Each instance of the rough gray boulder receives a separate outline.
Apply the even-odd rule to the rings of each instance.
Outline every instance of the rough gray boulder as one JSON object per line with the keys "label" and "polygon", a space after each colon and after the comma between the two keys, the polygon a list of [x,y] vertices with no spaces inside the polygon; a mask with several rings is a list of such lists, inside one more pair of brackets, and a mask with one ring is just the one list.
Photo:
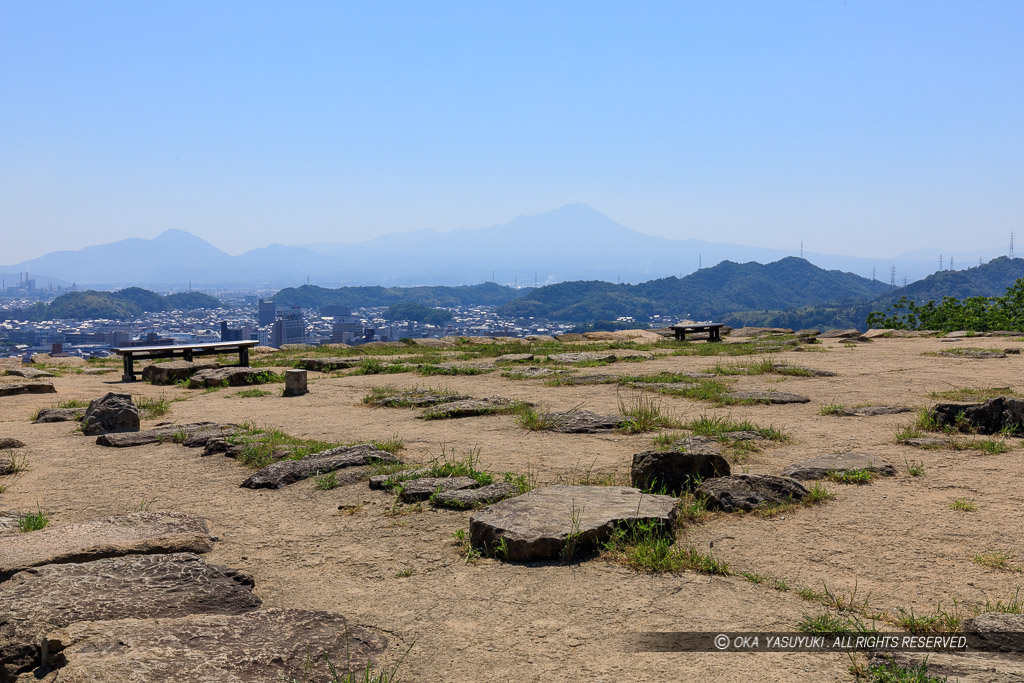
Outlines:
{"label": "rough gray boulder", "polygon": [[955,403],[937,404],[932,408],[931,413],[938,427],[968,428],[982,434],[994,434],[1006,430],[1013,433],[1021,433],[1024,429],[1024,399],[1008,397],[997,397],[979,404],[959,404]]}
{"label": "rough gray boulder", "polygon": [[837,414],[843,416],[873,416],[890,415],[911,412],[911,408],[903,406],[862,406],[862,407],[847,409],[841,409]]}
{"label": "rough gray boulder", "polygon": [[270,464],[256,472],[242,483],[241,487],[250,489],[269,488],[276,489],[319,474],[323,474],[348,467],[361,466],[377,463],[390,464],[401,462],[392,454],[367,444],[335,448],[311,454],[296,460],[283,460]]}
{"label": "rough gray boulder", "polygon": [[421,415],[421,419],[447,419],[486,415],[506,411],[517,403],[513,400],[501,397],[488,397],[483,399],[471,399],[452,401],[435,405],[426,409]]}
{"label": "rough gray boulder", "polygon": [[768,391],[737,391],[726,394],[728,398],[739,401],[747,401],[772,404],[787,404],[806,403],[811,402],[809,398],[791,393]]}
{"label": "rough gray boulder", "polygon": [[305,358],[301,359],[296,363],[296,367],[303,369],[315,371],[326,372],[341,369],[348,369],[359,365],[362,361],[362,357],[321,357],[319,358]]}
{"label": "rough gray boulder", "polygon": [[696,495],[706,498],[709,507],[731,512],[737,510],[750,511],[760,506],[801,501],[808,493],[807,489],[795,479],[770,475],[737,474],[729,476],[710,479],[703,482],[695,491]]}
{"label": "rough gray boulder", "polygon": [[371,405],[382,407],[425,407],[471,399],[469,395],[450,393],[443,393],[432,390],[418,390],[414,389],[370,401]]}
{"label": "rough gray boulder", "polygon": [[635,488],[598,486],[552,486],[535,489],[525,494],[504,500],[473,514],[470,520],[470,536],[473,547],[489,552],[504,547],[504,559],[519,561],[544,560],[571,554],[574,549],[590,548],[607,540],[616,526],[632,522],[648,522],[659,526],[669,535],[675,530],[678,499],[668,496],[645,494]]}
{"label": "rough gray boulder", "polygon": [[140,418],[138,409],[129,394],[110,392],[105,395],[92,401],[86,411],[81,423],[82,433],[86,435],[97,435],[115,433],[138,432],[140,428]]}
{"label": "rough gray boulder", "polygon": [[431,499],[432,503],[439,506],[460,509],[466,509],[494,503],[519,494],[519,490],[515,485],[508,482],[498,482],[485,486],[474,488],[442,491]]}
{"label": "rough gray boulder", "polygon": [[204,445],[206,441],[215,438],[220,438],[235,431],[235,427],[211,422],[201,422],[164,426],[148,430],[126,433],[105,434],[98,437],[96,443],[102,446],[123,448],[157,443],[177,441],[196,447]]}
{"label": "rough gray boulder", "polygon": [[718,453],[718,449],[710,445],[687,448],[677,446],[675,450],[663,451],[644,451],[633,455],[631,470],[631,482],[634,487],[645,490],[663,490],[675,494],[690,490],[704,480],[716,477],[728,476],[731,472],[728,462]]}
{"label": "rough gray boulder", "polygon": [[85,408],[48,408],[44,409],[40,409],[37,418],[34,422],[35,424],[71,421],[77,421],[82,419],[85,414]]}
{"label": "rough gray boulder", "polygon": [[267,370],[245,367],[225,367],[216,369],[202,370],[192,375],[189,381],[189,388],[203,388],[221,386],[243,386],[266,383],[268,374]]}
{"label": "rough gray boulder", "polygon": [[363,671],[377,669],[378,658],[387,647],[387,639],[375,631],[351,623],[340,614],[305,610],[267,609],[236,615],[193,615],[188,617],[80,622],[49,633],[42,643],[43,669],[59,668],[60,683],[141,683],[151,681],[188,681],[192,683],[251,683],[255,681],[290,681],[326,682],[334,679],[324,657],[336,667],[338,676],[352,673],[357,679]]}
{"label": "rough gray boulder", "polygon": [[4,551],[0,555],[0,581],[5,580],[15,573],[36,566],[88,561],[125,555],[184,552],[206,553],[213,548],[206,522],[200,518],[177,512],[137,512],[76,523],[52,526],[37,531],[17,534],[4,540]]}
{"label": "rough gray boulder", "polygon": [[882,476],[896,476],[895,468],[880,458],[869,454],[857,452],[846,452],[838,454],[827,454],[787,466],[782,472],[782,476],[803,480],[812,480],[823,479],[831,473],[839,474],[853,470],[866,470]]}
{"label": "rough gray boulder", "polygon": [[613,362],[617,359],[615,353],[605,352],[573,352],[571,353],[552,354],[547,356],[548,360],[558,363],[573,364],[583,362]]}
{"label": "rough gray boulder", "polygon": [[22,394],[33,394],[56,393],[56,390],[51,382],[25,382],[23,383],[0,383],[0,396],[8,396]]}
{"label": "rough gray boulder", "polygon": [[0,437],[0,450],[12,449],[21,448],[25,446],[23,442],[17,439],[9,437]]}
{"label": "rough gray boulder", "polygon": [[142,379],[157,385],[167,385],[188,379],[198,371],[215,369],[219,367],[218,363],[210,361],[197,362],[177,360],[164,363],[156,363],[146,366],[142,371]]}
{"label": "rough gray boulder", "polygon": [[480,484],[471,477],[425,477],[406,480],[401,482],[399,488],[399,496],[402,501],[409,502],[429,499],[436,492],[457,491],[477,488]]}
{"label": "rough gray boulder", "polygon": [[51,565],[19,572],[0,585],[0,670],[11,676],[31,670],[40,664],[39,644],[45,633],[77,622],[129,618],[143,619],[186,616],[192,614],[239,614],[257,609],[262,601],[252,591],[253,579],[245,573],[209,564],[192,553],[180,553],[109,558],[91,562]]}
{"label": "rough gray boulder", "polygon": [[49,372],[35,368],[28,367],[30,368],[15,368],[6,370],[6,375],[11,376],[16,376],[28,379],[53,378],[55,375]]}
{"label": "rough gray boulder", "polygon": [[971,636],[973,641],[987,648],[1003,651],[1019,653],[1021,644],[1024,640],[1024,614],[1019,614],[996,612],[990,612],[981,614],[965,621],[963,625],[963,631]]}
{"label": "rough gray boulder", "polygon": [[591,433],[614,430],[619,428],[628,420],[624,416],[602,415],[584,410],[573,410],[569,411],[551,413],[546,416],[550,421],[550,431],[565,433]]}

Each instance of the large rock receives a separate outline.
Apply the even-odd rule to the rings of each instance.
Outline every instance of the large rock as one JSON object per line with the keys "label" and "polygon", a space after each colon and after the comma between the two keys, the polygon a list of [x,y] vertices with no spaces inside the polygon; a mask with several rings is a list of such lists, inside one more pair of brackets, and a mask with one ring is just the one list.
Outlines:
{"label": "large rock", "polygon": [[37,418],[33,423],[47,423],[71,421],[76,421],[80,420],[84,417],[86,408],[47,408],[45,409],[40,409]]}
{"label": "large rock", "polygon": [[878,457],[869,454],[857,452],[846,452],[838,454],[827,454],[787,466],[782,472],[782,476],[803,480],[816,480],[825,478],[831,473],[840,474],[854,470],[866,470],[884,476],[895,476],[896,472],[895,468]]}
{"label": "large rock", "polygon": [[971,637],[973,642],[988,649],[1019,653],[1021,646],[1024,641],[1024,614],[1019,614],[996,612],[990,612],[981,614],[965,621],[963,625],[963,631]]}
{"label": "large rock", "polygon": [[948,427],[970,429],[982,434],[994,434],[1006,430],[1015,433],[1024,432],[1024,399],[1005,397],[997,397],[980,404],[961,404],[951,403],[934,405],[931,412],[939,428]]}
{"label": "large rock", "polygon": [[129,394],[109,392],[102,397],[92,401],[86,411],[81,423],[82,433],[86,435],[96,435],[113,433],[138,432],[140,428],[140,418],[138,409]]}
{"label": "large rock", "polygon": [[308,455],[298,460],[284,460],[270,464],[253,474],[240,485],[244,488],[256,489],[263,488],[272,488],[276,489],[319,474],[323,474],[348,467],[361,466],[377,463],[391,464],[400,462],[394,455],[367,444],[347,447],[340,447]]}
{"label": "large rock", "polygon": [[146,366],[142,371],[142,380],[161,385],[172,384],[188,379],[197,372],[219,368],[218,363],[210,361],[200,362],[193,362],[181,360],[162,363],[156,363]]}
{"label": "large rock", "polygon": [[430,499],[432,503],[439,506],[460,509],[467,509],[497,502],[519,494],[519,490],[514,484],[507,482],[499,482],[476,488],[472,488],[442,491]]}
{"label": "large rock", "polygon": [[806,397],[790,393],[770,391],[738,391],[728,393],[726,396],[731,399],[738,401],[747,401],[772,404],[786,404],[807,403],[811,400]]}
{"label": "large rock", "polygon": [[446,402],[426,409],[420,417],[424,419],[447,419],[486,415],[506,411],[517,403],[510,399],[499,397],[489,397],[482,399],[470,399]]}
{"label": "large rock", "polygon": [[760,506],[802,501],[809,491],[795,479],[770,475],[737,474],[725,477],[713,478],[705,481],[695,490],[695,494],[706,499],[709,507],[731,512],[737,510],[750,511]]}
{"label": "large rock", "polygon": [[631,482],[634,487],[645,490],[664,490],[669,493],[675,494],[692,489],[706,479],[731,475],[731,471],[728,463],[712,445],[663,451],[646,451],[634,454],[631,469]]}
{"label": "large rock", "polygon": [[56,390],[51,382],[24,382],[22,383],[0,383],[0,396],[8,396],[22,394],[33,394],[56,393]]}
{"label": "large rock", "polygon": [[189,383],[189,388],[199,388],[223,386],[243,386],[266,383],[267,370],[245,367],[225,367],[221,368],[200,371],[191,376]]}
{"label": "large rock", "polygon": [[377,669],[377,659],[387,647],[387,639],[381,634],[349,622],[340,614],[319,611],[268,609],[237,615],[197,615],[176,618],[134,619],[76,623],[48,634],[42,645],[43,669],[61,667],[58,676],[61,683],[147,683],[153,681],[188,681],[192,683],[251,683],[257,681],[284,681],[325,682],[341,680],[330,673],[325,657],[333,664],[339,677],[349,673],[361,681],[361,671]]}
{"label": "large rock", "polygon": [[819,334],[818,337],[823,338],[831,338],[844,339],[860,337],[862,333],[858,330],[854,329],[831,329]]}
{"label": "large rock", "polygon": [[38,531],[18,534],[5,539],[0,557],[0,582],[17,572],[41,565],[80,562],[125,555],[184,552],[207,553],[213,548],[206,522],[198,517],[177,512],[137,512],[78,523],[47,527]]}
{"label": "large rock", "polygon": [[6,375],[11,376],[16,376],[28,379],[55,378],[55,374],[35,368],[27,367],[29,368],[15,368],[6,370]]}
{"label": "large rock", "polygon": [[426,477],[407,480],[400,483],[399,490],[399,498],[405,502],[419,501],[429,499],[435,492],[458,491],[477,488],[480,484],[471,477],[461,476],[457,477]]}
{"label": "large rock", "polygon": [[573,364],[583,362],[613,362],[617,359],[615,353],[605,352],[573,352],[571,353],[565,353],[548,355],[548,360],[558,363]]}
{"label": "large rock", "polygon": [[601,415],[587,410],[574,410],[570,411],[551,413],[547,416],[551,422],[550,431],[565,433],[591,433],[614,430],[619,428],[629,419],[622,416],[610,415]]}
{"label": "large rock", "polygon": [[262,601],[252,591],[252,579],[247,574],[208,564],[192,553],[179,553],[109,558],[91,562],[51,565],[30,569],[16,574],[0,586],[0,671],[10,676],[29,671],[40,664],[39,644],[46,633],[76,622],[129,618],[143,619],[186,616],[192,614],[240,614],[257,609]]}
{"label": "large rock", "polygon": [[470,520],[471,543],[475,547],[489,552],[503,546],[506,550],[504,559],[525,561],[557,558],[574,546],[581,549],[594,546],[608,540],[615,526],[634,521],[655,523],[671,534],[676,525],[677,499],[669,496],[645,494],[635,488],[596,486],[552,486],[535,489],[523,495],[504,500],[474,514]]}
{"label": "large rock", "polygon": [[98,445],[117,448],[141,446],[153,443],[174,442],[181,442],[192,447],[197,447],[205,445],[206,441],[234,433],[236,427],[210,422],[200,422],[165,426],[139,432],[107,434],[99,436],[96,441]]}
{"label": "large rock", "polygon": [[348,369],[357,366],[362,362],[362,358],[358,357],[316,357],[300,359],[295,366],[302,369],[325,372],[342,369]]}
{"label": "large rock", "polygon": [[0,437],[0,450],[12,449],[21,448],[25,446],[23,442],[17,439],[9,437]]}
{"label": "large rock", "polygon": [[843,416],[873,416],[890,415],[911,412],[911,408],[903,406],[863,406],[858,408],[844,409],[839,410],[837,414]]}

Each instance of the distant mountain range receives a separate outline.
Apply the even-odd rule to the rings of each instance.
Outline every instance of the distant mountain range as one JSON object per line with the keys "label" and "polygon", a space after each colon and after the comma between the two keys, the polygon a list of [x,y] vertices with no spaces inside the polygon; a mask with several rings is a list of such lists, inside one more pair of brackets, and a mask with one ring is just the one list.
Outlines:
{"label": "distant mountain range", "polygon": [[[295,246],[272,244],[232,256],[184,230],[169,230],[152,239],[133,238],[71,251],[59,251],[0,269],[10,285],[17,282],[17,273],[28,271],[39,286],[76,284],[103,288],[142,285],[162,289],[182,289],[190,283],[195,287],[281,287],[310,281],[323,286],[352,285],[458,285],[495,281],[507,284],[539,284],[580,280],[634,283],[695,272],[700,264],[711,266],[723,261],[769,263],[795,254],[795,250],[774,249],[657,237],[630,230],[585,204],[572,204],[542,214],[519,217],[504,225],[446,232],[427,230],[382,236],[355,244],[324,243]],[[887,280],[894,265],[898,279],[918,280],[937,269],[935,255],[926,250],[908,257],[871,259],[807,253],[806,260],[823,268],[870,275],[875,268],[881,279]],[[967,266],[963,256],[957,262]]]}

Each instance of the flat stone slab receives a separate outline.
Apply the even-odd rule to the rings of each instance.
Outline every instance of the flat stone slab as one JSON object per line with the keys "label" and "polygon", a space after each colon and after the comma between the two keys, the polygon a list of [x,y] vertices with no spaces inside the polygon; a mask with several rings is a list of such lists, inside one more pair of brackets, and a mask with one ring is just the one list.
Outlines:
{"label": "flat stone slab", "polygon": [[616,526],[633,521],[657,523],[668,533],[675,529],[678,499],[669,496],[644,494],[636,488],[596,486],[553,486],[535,489],[525,494],[504,500],[473,514],[470,520],[470,536],[473,547],[491,552],[503,544],[506,550],[504,559],[518,561],[547,560],[561,556],[571,534],[574,538],[574,545],[581,549],[595,546],[607,540]]}
{"label": "flat stone slab", "polygon": [[1015,433],[1024,432],[1024,399],[1005,397],[997,397],[980,404],[961,404],[957,403],[937,404],[930,411],[940,429],[947,426],[957,429],[966,426],[982,434],[996,434],[1005,429]]}
{"label": "flat stone slab", "polygon": [[21,518],[21,514],[15,511],[4,511],[0,510],[0,534],[17,533],[19,532],[18,526]]}
{"label": "flat stone slab", "polygon": [[844,409],[840,410],[837,414],[844,416],[872,416],[891,415],[912,412],[911,408],[903,406],[863,406],[858,408]]}
{"label": "flat stone slab", "polygon": [[859,337],[861,336],[861,331],[854,329],[831,329],[816,335],[820,338],[834,338],[845,339]]}
{"label": "flat stone slab", "polygon": [[907,439],[901,442],[906,445],[918,448],[930,449],[933,448],[946,448],[949,444],[949,440],[942,438],[923,437],[919,438],[915,438]]}
{"label": "flat stone slab", "polygon": [[795,404],[810,403],[810,398],[790,393],[766,391],[740,391],[727,393],[727,397],[734,400],[749,401],[772,404]]}
{"label": "flat stone slab", "polygon": [[766,441],[767,439],[756,431],[742,430],[721,433],[721,438],[734,441]]}
{"label": "flat stone slab", "polygon": [[97,437],[96,443],[102,446],[119,448],[140,446],[155,443],[167,442],[181,439],[183,443],[188,443],[190,438],[197,437],[202,443],[191,442],[193,446],[204,445],[206,440],[223,436],[235,432],[234,426],[208,422],[164,426],[138,432],[107,434]]}
{"label": "flat stone slab", "polygon": [[28,379],[51,378],[55,377],[55,374],[35,368],[15,368],[13,369],[8,369],[5,374],[9,376],[16,376]]}
{"label": "flat stone slab", "polygon": [[581,375],[568,378],[566,383],[574,386],[581,385],[592,385],[612,383],[618,380],[618,376],[607,374],[591,374],[589,375]]}
{"label": "flat stone slab", "polygon": [[795,369],[814,377],[834,377],[838,375],[835,372],[831,371],[805,367],[782,363],[774,364],[775,369],[784,371],[788,369]]}
{"label": "flat stone slab", "polygon": [[482,399],[470,399],[451,401],[427,408],[420,417],[426,419],[448,419],[486,415],[506,409],[515,404],[513,400],[501,397],[490,397]]}
{"label": "flat stone slab", "polygon": [[571,411],[550,413],[548,416],[551,421],[550,431],[565,433],[591,433],[614,430],[619,428],[629,419],[618,415],[601,415],[587,410],[573,410]]}
{"label": "flat stone slab", "polygon": [[250,489],[269,488],[277,489],[318,474],[323,474],[348,467],[361,466],[377,463],[391,464],[400,462],[392,453],[375,448],[368,444],[346,447],[340,447],[308,455],[298,460],[283,460],[270,464],[256,472],[242,483],[241,487]]}
{"label": "flat stone slab", "polygon": [[472,489],[478,487],[479,483],[471,477],[423,477],[404,481],[400,483],[401,488],[399,497],[406,502],[425,500],[430,498],[435,492],[456,491],[466,489]]}
{"label": "flat stone slab", "polygon": [[17,439],[8,437],[2,437],[0,440],[0,450],[23,448],[25,445],[23,442]]}
{"label": "flat stone slab", "polygon": [[22,394],[35,394],[56,393],[56,390],[51,382],[26,382],[24,383],[4,383],[0,384],[0,396],[8,396]]}
{"label": "flat stone slab", "polygon": [[457,401],[470,400],[470,396],[462,394],[440,393],[428,390],[410,390],[394,395],[375,400],[370,404],[381,407],[427,407]]}
{"label": "flat stone slab", "polygon": [[297,368],[315,371],[328,372],[341,369],[348,369],[358,365],[364,360],[360,357],[324,357],[320,358],[304,358],[299,360],[296,364]]}
{"label": "flat stone slab", "polygon": [[405,480],[414,479],[426,476],[431,471],[427,468],[419,468],[410,470],[403,470],[387,474],[383,474],[371,476],[368,481],[369,488],[375,490],[385,490],[391,488]]}
{"label": "flat stone slab", "polygon": [[12,676],[29,671],[41,663],[40,641],[47,632],[78,622],[128,618],[142,619],[186,616],[192,614],[240,614],[257,609],[263,601],[252,592],[253,580],[247,574],[206,563],[195,554],[179,553],[109,558],[91,562],[50,565],[19,572],[0,585],[0,670]]}
{"label": "flat stone slab", "polygon": [[508,363],[529,361],[534,359],[534,354],[523,353],[521,354],[504,354],[494,359],[494,362],[499,363]]}
{"label": "flat stone slab", "polygon": [[983,359],[1006,358],[1006,354],[1002,352],[992,351],[963,351],[959,352],[940,352],[939,355],[945,357],[960,358]]}
{"label": "flat stone slab", "polygon": [[1024,614],[989,612],[978,615],[963,622],[963,631],[985,646],[1002,651],[1019,653],[1021,639],[1024,635]]}
{"label": "flat stone slab", "polygon": [[35,424],[72,421],[76,421],[80,420],[85,416],[86,408],[47,408],[40,410],[37,418],[33,423]]}
{"label": "flat stone slab", "polygon": [[17,572],[43,565],[90,561],[110,557],[139,554],[186,552],[205,553],[213,548],[206,522],[200,518],[179,512],[137,512],[83,522],[47,527],[37,531],[22,533],[5,538],[3,551],[0,555],[0,582]]}
{"label": "flat stone slab", "polygon": [[695,488],[701,481],[715,477],[728,476],[731,472],[729,464],[718,452],[717,448],[707,444],[692,449],[677,445],[675,449],[666,451],[644,451],[633,455],[631,470],[631,482],[634,487],[644,490],[666,491],[675,494]]}
{"label": "flat stone slab", "polygon": [[221,386],[226,382],[228,386],[245,386],[265,383],[261,380],[266,370],[244,367],[225,367],[216,369],[202,370],[192,375],[189,381],[189,389]]}
{"label": "flat stone slab", "polygon": [[548,360],[559,363],[568,364],[573,364],[583,362],[613,362],[618,359],[614,353],[604,352],[574,352],[570,353],[552,354],[547,356]]}
{"label": "flat stone slab", "polygon": [[866,470],[882,476],[895,476],[896,470],[893,466],[876,456],[859,452],[847,452],[838,454],[824,454],[811,459],[790,465],[783,469],[782,476],[803,480],[816,480],[825,478],[831,473],[842,473],[854,470]]}
{"label": "flat stone slab", "polygon": [[531,366],[523,368],[516,368],[509,371],[513,372],[518,375],[522,375],[526,377],[535,378],[548,377],[568,374],[563,370],[558,370],[550,368],[535,366]]}
{"label": "flat stone slab", "polygon": [[219,367],[218,363],[211,361],[193,361],[177,360],[164,363],[153,363],[142,369],[142,380],[160,385],[173,384],[180,381],[186,380],[199,371],[215,369]]}
{"label": "flat stone slab", "polygon": [[706,498],[709,507],[730,512],[739,510],[750,511],[761,506],[801,501],[809,492],[800,482],[792,478],[769,475],[737,474],[725,477],[720,477],[706,480],[696,489],[695,493]]}
{"label": "flat stone slab", "polygon": [[431,501],[434,505],[458,509],[466,509],[494,503],[520,494],[519,490],[515,485],[508,482],[498,482],[477,488],[450,490],[443,491],[436,496]]}
{"label": "flat stone slab", "polygon": [[42,644],[43,669],[63,665],[58,674],[61,683],[139,683],[153,681],[188,681],[192,683],[251,683],[257,681],[328,681],[333,679],[323,659],[326,654],[340,677],[352,672],[357,680],[366,669],[376,670],[379,657],[387,648],[387,639],[375,631],[355,625],[340,614],[320,611],[268,609],[237,615],[193,615],[188,617],[80,622],[49,633]]}

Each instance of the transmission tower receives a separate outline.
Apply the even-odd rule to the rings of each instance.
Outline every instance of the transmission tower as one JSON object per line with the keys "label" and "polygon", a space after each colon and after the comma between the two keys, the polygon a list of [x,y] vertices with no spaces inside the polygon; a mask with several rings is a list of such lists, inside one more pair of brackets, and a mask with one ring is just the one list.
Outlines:
{"label": "transmission tower", "polygon": [[943,268],[943,256],[940,252],[939,261],[939,270],[942,270]]}
{"label": "transmission tower", "polygon": [[954,270],[954,258],[952,255],[950,258],[950,267],[949,265],[950,270]]}
{"label": "transmission tower", "polygon": [[896,287],[895,282],[896,270],[895,265],[892,265],[890,271],[890,285],[893,290]]}
{"label": "transmission tower", "polygon": [[1011,259],[1015,258],[1014,251],[1015,232],[1011,231],[1010,239],[1009,256]]}
{"label": "transmission tower", "polygon": [[906,275],[903,279],[903,287],[906,287],[907,285],[907,279]]}
{"label": "transmission tower", "polygon": [[801,240],[800,247],[800,257],[803,258],[804,256],[803,243]]}
{"label": "transmission tower", "polygon": [[872,267],[872,273],[871,277],[872,281],[875,281],[876,279],[876,268],[874,267]]}

